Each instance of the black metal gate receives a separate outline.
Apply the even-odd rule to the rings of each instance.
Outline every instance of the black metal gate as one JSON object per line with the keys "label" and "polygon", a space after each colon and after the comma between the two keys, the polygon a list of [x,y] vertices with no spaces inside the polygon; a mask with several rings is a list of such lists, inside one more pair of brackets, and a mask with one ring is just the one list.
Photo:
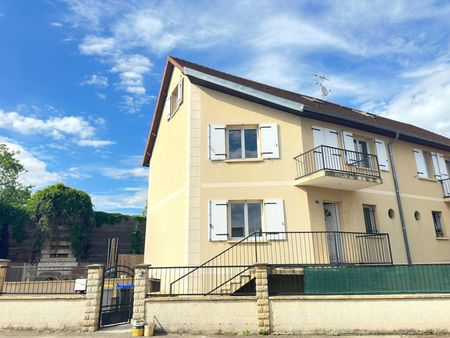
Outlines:
{"label": "black metal gate", "polygon": [[131,267],[120,265],[116,265],[109,268],[104,271],[102,286],[100,312],[99,327],[111,326],[120,324],[129,323],[132,317],[133,303],[134,277],[134,271]]}

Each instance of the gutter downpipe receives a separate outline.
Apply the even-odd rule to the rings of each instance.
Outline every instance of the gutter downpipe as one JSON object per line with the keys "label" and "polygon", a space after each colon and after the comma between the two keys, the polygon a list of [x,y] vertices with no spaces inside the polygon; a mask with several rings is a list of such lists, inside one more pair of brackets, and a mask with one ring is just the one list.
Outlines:
{"label": "gutter downpipe", "polygon": [[401,201],[400,192],[397,175],[395,163],[393,153],[393,143],[399,139],[399,133],[397,130],[395,138],[388,142],[388,147],[389,159],[391,163],[392,173],[394,184],[397,201],[402,229],[403,238],[406,252],[407,261],[410,266],[412,262],[410,250],[407,233],[402,203]]}

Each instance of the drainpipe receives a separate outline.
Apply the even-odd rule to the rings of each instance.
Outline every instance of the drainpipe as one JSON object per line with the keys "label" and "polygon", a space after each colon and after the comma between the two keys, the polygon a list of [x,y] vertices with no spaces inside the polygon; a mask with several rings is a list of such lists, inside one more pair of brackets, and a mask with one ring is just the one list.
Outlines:
{"label": "drainpipe", "polygon": [[396,170],[396,167],[393,154],[393,143],[399,139],[399,132],[396,132],[395,138],[391,140],[388,144],[388,149],[389,159],[391,163],[392,173],[394,184],[397,201],[402,229],[403,238],[406,252],[407,261],[410,266],[412,262],[410,250],[407,233],[406,226],[402,204],[400,195],[400,191],[398,181]]}

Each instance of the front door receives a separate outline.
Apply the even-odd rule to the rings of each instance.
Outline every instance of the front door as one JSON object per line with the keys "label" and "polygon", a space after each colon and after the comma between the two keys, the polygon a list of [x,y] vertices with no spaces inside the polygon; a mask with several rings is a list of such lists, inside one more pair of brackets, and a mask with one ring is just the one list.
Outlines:
{"label": "front door", "polygon": [[342,259],[342,245],[339,230],[339,223],[337,209],[337,205],[334,203],[323,203],[325,223],[326,227],[327,235],[327,240],[328,248],[330,263],[339,263]]}

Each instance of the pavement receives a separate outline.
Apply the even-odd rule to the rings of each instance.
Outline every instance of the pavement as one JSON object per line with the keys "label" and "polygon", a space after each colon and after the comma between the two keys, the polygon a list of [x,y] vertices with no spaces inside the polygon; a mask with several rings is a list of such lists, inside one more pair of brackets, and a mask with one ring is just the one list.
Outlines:
{"label": "pavement", "polygon": [[[59,337],[77,338],[82,337],[98,337],[96,338],[110,337],[114,338],[131,337],[131,325],[127,324],[108,328],[104,328],[98,331],[92,333],[72,332],[54,332],[38,331],[16,330],[0,330],[0,338],[5,337],[44,337],[48,338]],[[289,338],[299,337],[297,338],[331,338],[329,337],[344,338],[360,337],[371,338],[450,338],[450,335],[396,335],[341,335],[337,336],[317,335],[280,335],[254,336],[246,334],[238,335],[234,334],[230,335],[223,334],[217,335],[209,335],[175,334],[164,334],[157,333],[156,336],[167,338],[221,338],[232,337],[236,338],[237,336],[244,337],[256,337],[260,338],[265,337],[280,338],[284,337]]]}

